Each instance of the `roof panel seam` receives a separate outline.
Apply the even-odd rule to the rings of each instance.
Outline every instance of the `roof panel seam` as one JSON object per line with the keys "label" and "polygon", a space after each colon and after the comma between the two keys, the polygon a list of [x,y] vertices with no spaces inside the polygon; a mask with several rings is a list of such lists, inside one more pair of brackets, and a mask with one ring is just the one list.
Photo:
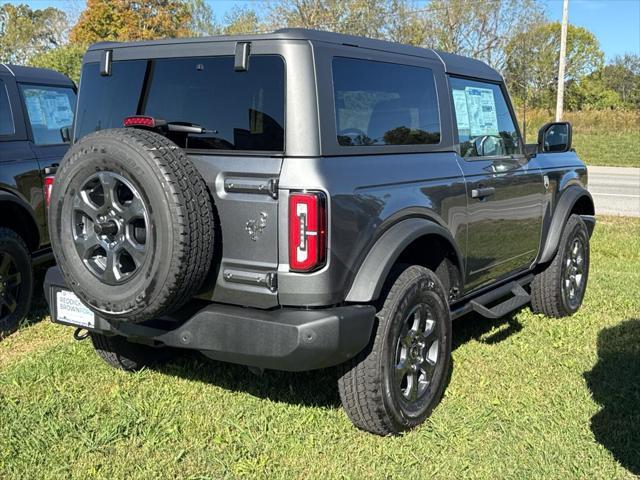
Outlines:
{"label": "roof panel seam", "polygon": [[1,65],[6,68],[9,73],[15,78],[16,76],[12,69],[7,65],[3,63],[0,63],[0,65]]}

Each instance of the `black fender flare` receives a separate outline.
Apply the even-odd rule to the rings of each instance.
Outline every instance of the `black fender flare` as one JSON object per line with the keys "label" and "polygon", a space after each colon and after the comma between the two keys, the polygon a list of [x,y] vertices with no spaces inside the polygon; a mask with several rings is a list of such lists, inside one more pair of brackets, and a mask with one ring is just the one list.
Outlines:
{"label": "black fender flare", "polygon": [[447,229],[433,221],[422,218],[410,218],[400,221],[383,233],[370,250],[357,272],[346,298],[346,302],[355,302],[360,303],[373,301],[378,298],[388,275],[391,269],[404,250],[414,241],[421,237],[428,235],[438,236],[452,246],[455,251],[458,261],[458,267],[463,275],[464,270],[462,262],[463,258],[451,234]]}
{"label": "black fender flare", "polygon": [[[552,260],[557,250],[562,231],[573,209],[577,202],[586,197],[592,207],[593,201],[592,196],[587,189],[577,185],[571,185],[562,193],[556,206],[546,238],[543,250],[538,263],[545,263]],[[591,236],[595,225],[595,218],[593,214],[588,215],[581,214],[582,219],[584,220]]]}
{"label": "black fender flare", "polygon": [[[35,245],[30,245],[30,247],[38,248],[42,233],[31,206],[28,203],[18,196],[10,192],[4,190],[0,190],[0,212],[2,203],[11,203],[17,206],[26,213],[26,217],[25,221],[29,223],[28,228],[32,230],[36,234]],[[29,239],[24,239],[27,244],[29,244]]]}

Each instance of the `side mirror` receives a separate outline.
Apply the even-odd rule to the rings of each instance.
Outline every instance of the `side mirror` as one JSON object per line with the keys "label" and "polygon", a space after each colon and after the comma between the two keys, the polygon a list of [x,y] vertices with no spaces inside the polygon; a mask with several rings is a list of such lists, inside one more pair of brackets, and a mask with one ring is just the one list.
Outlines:
{"label": "side mirror", "polygon": [[62,127],[60,130],[60,136],[62,137],[62,141],[65,143],[71,143],[71,128],[67,127]]}
{"label": "side mirror", "polygon": [[572,136],[572,125],[568,122],[553,122],[545,124],[539,131],[538,138],[538,151],[545,153],[561,153],[571,150]]}
{"label": "side mirror", "polygon": [[62,139],[63,143],[71,143],[71,140],[70,127],[62,127],[61,129],[60,127],[60,132]]}

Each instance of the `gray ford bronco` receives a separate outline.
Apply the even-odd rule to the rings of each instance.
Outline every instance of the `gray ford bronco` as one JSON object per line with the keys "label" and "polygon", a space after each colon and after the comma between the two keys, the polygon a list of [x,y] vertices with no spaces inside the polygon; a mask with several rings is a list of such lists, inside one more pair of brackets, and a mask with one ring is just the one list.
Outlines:
{"label": "gray ford bronco", "polygon": [[495,319],[530,303],[533,310],[556,318],[571,315],[581,306],[589,269],[589,239],[595,224],[593,201],[587,190],[587,168],[572,149],[569,123],[552,123],[541,128],[537,145],[524,145],[502,77],[484,63],[451,54],[363,38],[291,28],[266,35],[100,44],[90,47],[84,59],[74,131],[74,143],[58,169],[49,214],[52,243],[59,267],[48,272],[45,286],[53,321],[87,331],[99,356],[115,367],[130,371],[163,359],[172,348],[193,349],[211,358],[259,368],[299,371],[337,366],[339,392],[347,414],[358,427],[382,435],[398,433],[423,422],[442,397],[451,369],[452,320],[470,312]]}

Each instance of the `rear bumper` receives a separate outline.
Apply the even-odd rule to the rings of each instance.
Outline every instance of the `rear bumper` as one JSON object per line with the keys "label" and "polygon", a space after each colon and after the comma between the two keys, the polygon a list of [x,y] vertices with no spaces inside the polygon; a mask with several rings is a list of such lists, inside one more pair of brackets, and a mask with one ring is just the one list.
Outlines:
{"label": "rear bumper", "polygon": [[[190,305],[168,318],[141,324],[113,322],[97,317],[93,331],[107,335],[122,335],[132,342],[200,351],[208,357],[218,360],[263,368],[292,371],[303,371],[337,365],[356,355],[369,343],[375,316],[375,308],[367,305],[308,310],[294,309],[282,309],[266,311],[212,303],[198,306]],[[45,293],[55,323],[63,323],[57,321],[52,292],[57,289],[68,289],[58,268],[48,269],[44,283]]]}

